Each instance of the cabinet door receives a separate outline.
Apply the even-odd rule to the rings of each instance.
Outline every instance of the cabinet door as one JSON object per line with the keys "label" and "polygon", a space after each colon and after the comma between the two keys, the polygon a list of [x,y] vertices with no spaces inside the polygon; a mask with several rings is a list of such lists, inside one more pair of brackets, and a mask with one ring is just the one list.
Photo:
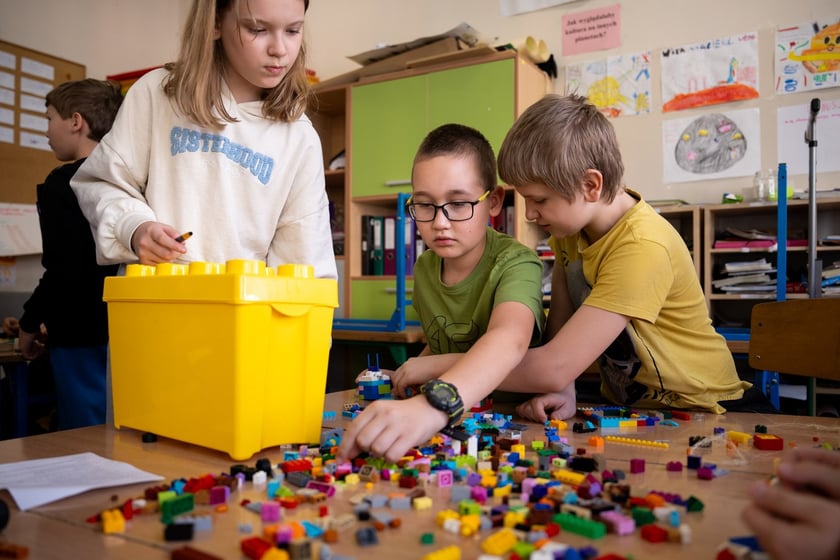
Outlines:
{"label": "cabinet door", "polygon": [[475,128],[485,134],[497,155],[503,139],[515,120],[515,60],[510,59],[437,72],[428,75],[429,107],[428,130],[449,122],[463,124]]}
{"label": "cabinet door", "polygon": [[[351,94],[351,188],[353,197],[389,194],[410,191],[410,179],[413,157],[426,132],[426,75],[407,78],[354,87]],[[403,185],[388,187],[386,183],[402,181]]]}
{"label": "cabinet door", "polygon": [[[389,320],[396,308],[396,297],[395,292],[396,280],[392,277],[385,279],[351,280],[351,300],[352,316],[356,318],[363,318]],[[417,316],[411,304],[405,306],[407,320],[417,320]],[[413,290],[413,280],[406,279],[407,299],[411,300],[411,290]]]}

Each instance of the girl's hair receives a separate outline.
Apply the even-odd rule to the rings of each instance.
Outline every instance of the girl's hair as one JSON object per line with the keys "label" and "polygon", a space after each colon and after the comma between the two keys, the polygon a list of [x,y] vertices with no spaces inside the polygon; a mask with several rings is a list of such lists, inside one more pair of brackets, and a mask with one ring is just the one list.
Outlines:
{"label": "girl's hair", "polygon": [[[170,72],[164,84],[164,90],[184,115],[199,125],[216,128],[237,120],[227,112],[222,99],[223,79],[226,60],[221,41],[213,39],[215,28],[230,9],[238,13],[241,0],[194,0],[184,28],[178,61],[167,65]],[[287,122],[295,121],[305,112],[310,89],[305,66],[305,45],[302,41],[298,56],[280,83],[275,87],[266,91],[263,100],[263,115],[269,119]],[[309,5],[309,0],[303,0],[305,13]]]}
{"label": "girl's hair", "polygon": [[89,129],[89,138],[98,142],[110,130],[123,99],[119,85],[113,82],[88,78],[76,81],[65,82],[56,87],[47,94],[45,100],[45,106],[52,106],[62,119],[68,119],[75,113],[79,113],[86,122]]}
{"label": "girl's hair", "polygon": [[491,189],[497,184],[496,161],[492,147],[486,138],[476,129],[460,124],[451,123],[442,125],[431,131],[422,142],[414,158],[414,164],[439,156],[446,156],[473,157],[481,180],[485,189]]}
{"label": "girl's hair", "polygon": [[592,169],[599,171],[603,178],[602,193],[607,202],[611,202],[621,188],[624,168],[615,131],[607,118],[582,96],[549,94],[525,110],[508,133],[499,151],[498,163],[500,176],[506,183],[515,186],[537,183],[542,184],[553,190],[570,202],[579,193],[587,170]]}

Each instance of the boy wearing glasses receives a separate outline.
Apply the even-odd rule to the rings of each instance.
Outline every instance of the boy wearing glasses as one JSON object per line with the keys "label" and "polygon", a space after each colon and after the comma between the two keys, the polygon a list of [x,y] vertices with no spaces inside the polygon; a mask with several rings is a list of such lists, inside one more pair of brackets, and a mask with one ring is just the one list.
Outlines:
{"label": "boy wearing glasses", "polygon": [[[422,142],[415,157],[412,175],[413,193],[406,206],[429,250],[424,252],[415,264],[413,305],[421,321],[428,346],[390,375],[395,395],[406,400],[378,400],[370,404],[353,422],[343,437],[337,459],[346,460],[366,451],[396,463],[410,447],[421,444],[440,431],[445,432],[457,423],[464,409],[469,409],[492,392],[524,356],[528,347],[540,342],[544,323],[541,286],[542,266],[533,250],[487,226],[490,217],[502,211],[505,190],[497,184],[496,162],[491,145],[480,132],[460,124],[446,124],[432,131]],[[420,395],[410,389],[420,386]]]}

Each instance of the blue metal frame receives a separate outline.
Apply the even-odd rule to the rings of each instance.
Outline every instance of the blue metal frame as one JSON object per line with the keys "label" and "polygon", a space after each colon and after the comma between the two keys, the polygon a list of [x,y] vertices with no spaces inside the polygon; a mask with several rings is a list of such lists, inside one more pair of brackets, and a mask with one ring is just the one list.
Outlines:
{"label": "blue metal frame", "polygon": [[390,319],[386,320],[376,319],[366,319],[338,318],[333,320],[333,328],[346,330],[399,332],[405,330],[407,325],[419,326],[419,321],[410,321],[406,319],[406,308],[413,302],[406,298],[406,268],[405,245],[405,206],[410,195],[406,193],[398,193],[395,232],[395,249],[396,299],[395,308]]}
{"label": "blue metal frame", "polygon": [[[787,197],[787,179],[786,164],[780,163],[778,168],[777,187],[777,266],[776,301],[785,301],[786,297],[787,283],[786,273],[787,269],[787,232],[788,228]],[[755,379],[756,384],[776,409],[780,410],[780,397],[779,393],[780,381],[780,376],[778,372],[762,370],[756,372]]]}

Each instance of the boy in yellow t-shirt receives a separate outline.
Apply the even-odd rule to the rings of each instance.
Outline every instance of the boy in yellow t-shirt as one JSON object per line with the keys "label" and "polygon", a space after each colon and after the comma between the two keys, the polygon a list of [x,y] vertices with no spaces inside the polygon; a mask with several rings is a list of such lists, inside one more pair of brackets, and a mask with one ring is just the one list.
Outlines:
{"label": "boy in yellow t-shirt", "polygon": [[696,409],[717,413],[725,412],[719,402],[740,399],[751,385],[740,380],[724,338],[714,330],[690,254],[677,231],[637,194],[622,184],[623,166],[615,133],[607,118],[581,96],[548,95],[523,113],[506,136],[498,157],[500,177],[515,188],[526,200],[526,217],[551,234],[556,260],[552,281],[552,298],[546,331],[547,341],[542,347],[530,348],[522,362],[500,386],[502,390],[542,393],[516,408],[520,415],[536,421],[573,416],[576,406],[574,380],[597,359],[601,371],[601,393],[612,402],[627,406]]}

